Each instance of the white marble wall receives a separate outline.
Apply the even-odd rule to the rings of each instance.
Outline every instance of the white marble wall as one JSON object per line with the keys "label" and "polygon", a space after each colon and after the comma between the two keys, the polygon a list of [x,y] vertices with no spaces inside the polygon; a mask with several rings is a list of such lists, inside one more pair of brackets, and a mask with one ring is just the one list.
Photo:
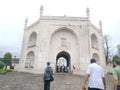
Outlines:
{"label": "white marble wall", "polygon": [[[23,71],[28,71],[34,73],[43,73],[45,66],[46,68],[46,63],[48,60],[51,61],[53,69],[55,70],[56,58],[59,52],[64,51],[68,53],[69,53],[70,57],[71,65],[75,65],[77,69],[80,74],[85,74],[86,69],[89,63],[90,58],[92,58],[92,54],[95,53],[96,53],[99,55],[100,59],[100,63],[104,68],[105,66],[105,61],[103,49],[103,38],[102,33],[99,29],[94,26],[88,21],[86,17],[58,17],[46,16],[42,16],[41,18],[30,26],[26,28],[25,28],[24,32],[22,49],[21,53],[20,66],[19,64],[20,69],[18,70]],[[29,51],[33,51],[35,55],[35,57],[34,68],[33,68],[29,70],[26,68],[24,66],[26,58],[26,56]],[[36,46],[29,48],[27,47],[29,38],[32,32],[36,32],[37,36],[36,42]],[[96,49],[91,48],[91,34],[94,33],[97,37],[99,46],[99,50],[94,50]],[[61,38],[66,39],[65,45],[61,45]]]}

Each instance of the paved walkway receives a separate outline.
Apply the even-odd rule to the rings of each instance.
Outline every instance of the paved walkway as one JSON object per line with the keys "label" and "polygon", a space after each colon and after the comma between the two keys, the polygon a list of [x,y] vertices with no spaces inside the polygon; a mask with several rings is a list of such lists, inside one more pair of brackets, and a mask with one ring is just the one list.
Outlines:
{"label": "paved walkway", "polygon": [[[22,73],[19,72],[12,72],[8,73],[4,75],[0,75],[0,90],[43,90],[43,78],[42,80],[43,75],[39,74]],[[54,75],[55,81],[51,83],[51,90],[80,90],[81,85],[84,78],[84,76],[75,75],[67,74],[56,74]],[[106,76],[107,84],[107,90],[113,90],[113,87],[112,76]]]}

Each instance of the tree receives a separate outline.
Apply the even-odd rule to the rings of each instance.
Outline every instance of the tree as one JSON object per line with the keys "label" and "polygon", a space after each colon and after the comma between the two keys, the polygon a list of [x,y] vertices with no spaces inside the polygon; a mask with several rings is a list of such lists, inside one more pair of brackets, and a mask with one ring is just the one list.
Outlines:
{"label": "tree", "polygon": [[7,69],[7,66],[11,66],[12,54],[9,52],[5,53],[5,54],[3,58],[3,61],[5,65],[5,69]]}
{"label": "tree", "polygon": [[104,35],[104,45],[105,55],[106,63],[107,65],[109,61],[112,56],[112,51],[111,38],[109,35]]}
{"label": "tree", "polygon": [[1,70],[4,66],[4,63],[0,61],[0,68]]}

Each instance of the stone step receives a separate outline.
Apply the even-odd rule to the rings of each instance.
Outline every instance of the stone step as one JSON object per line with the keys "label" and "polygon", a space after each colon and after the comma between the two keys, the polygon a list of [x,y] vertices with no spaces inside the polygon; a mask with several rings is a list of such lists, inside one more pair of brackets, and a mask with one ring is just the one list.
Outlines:
{"label": "stone step", "polygon": [[[43,89],[44,87],[43,74],[33,74],[29,73],[15,72],[10,72],[12,73],[8,73],[4,75],[0,75],[0,90],[45,90]],[[55,81],[51,82],[51,90],[80,90],[81,87],[84,80],[85,76],[79,75],[74,75],[70,73],[55,73],[54,76],[54,80]],[[111,76],[106,76],[106,81],[107,89],[105,90],[113,90],[113,77]]]}

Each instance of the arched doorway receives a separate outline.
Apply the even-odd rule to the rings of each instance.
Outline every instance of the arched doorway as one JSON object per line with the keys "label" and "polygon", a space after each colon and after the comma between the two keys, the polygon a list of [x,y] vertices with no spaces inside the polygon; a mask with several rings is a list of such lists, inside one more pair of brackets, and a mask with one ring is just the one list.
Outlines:
{"label": "arched doorway", "polygon": [[71,65],[70,57],[69,53],[68,53],[64,51],[63,51],[59,53],[58,54],[56,57],[56,72],[70,72],[72,70],[70,69]]}

